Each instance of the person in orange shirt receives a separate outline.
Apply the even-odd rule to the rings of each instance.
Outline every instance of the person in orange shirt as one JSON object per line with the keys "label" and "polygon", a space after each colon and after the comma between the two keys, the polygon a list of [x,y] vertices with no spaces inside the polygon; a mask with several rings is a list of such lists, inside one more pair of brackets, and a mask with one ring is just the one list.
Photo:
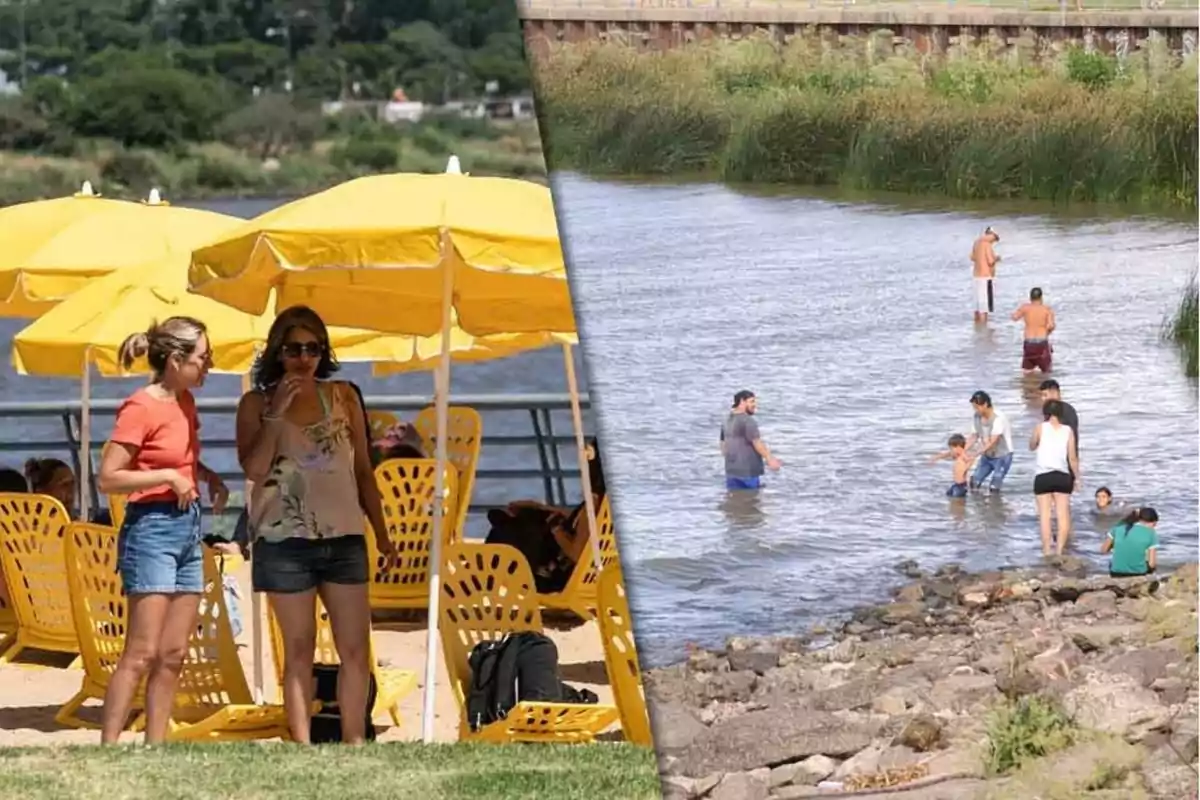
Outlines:
{"label": "person in orange shirt", "polygon": [[175,693],[190,635],[196,626],[203,585],[199,483],[206,483],[214,512],[222,512],[229,493],[219,476],[200,462],[199,422],[192,390],[203,385],[212,362],[204,323],[188,317],[171,317],[144,333],[131,336],[121,346],[120,359],[127,370],[137,358],[146,357],[153,372],[152,383],[136,391],[119,406],[114,429],[102,457],[97,479],[101,492],[129,495],[125,518],[118,536],[118,569],[128,601],[128,626],[122,655],[108,686],[103,710],[102,743],[115,743],[125,725],[137,686],[146,677],[146,744],[162,743],[166,735]]}

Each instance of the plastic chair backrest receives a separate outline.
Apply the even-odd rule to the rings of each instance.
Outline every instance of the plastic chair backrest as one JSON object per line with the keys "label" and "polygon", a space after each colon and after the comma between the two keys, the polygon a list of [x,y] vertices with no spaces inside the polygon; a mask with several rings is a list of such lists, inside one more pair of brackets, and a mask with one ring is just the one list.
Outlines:
{"label": "plastic chair backrest", "polygon": [[191,637],[176,693],[175,707],[200,706],[251,705],[254,701],[238,653],[225,601],[223,582],[215,555],[204,546],[204,588],[196,627]]}
{"label": "plastic chair backrest", "polygon": [[[613,520],[609,498],[605,495],[596,511],[596,518],[603,571],[606,572],[614,566],[619,569],[620,565],[615,536]],[[575,594],[594,597],[597,590],[598,575],[593,554],[592,544],[588,541],[576,567],[573,571],[562,594]]]}
{"label": "plastic chair backrest", "polygon": [[106,687],[122,655],[127,631],[127,601],[123,591],[121,578],[117,571],[117,545],[118,531],[114,528],[88,523],[76,522],[69,525],[66,531],[66,570],[75,629],[79,640],[82,665],[89,678],[99,686]]}
{"label": "plastic chair backrest", "polygon": [[604,568],[599,577],[597,619],[601,632],[607,670],[620,716],[626,739],[639,745],[653,746],[653,742],[629,608],[622,573],[617,565]]}
{"label": "plastic chair backrest", "polygon": [[[372,588],[384,598],[428,598],[429,557],[434,524],[436,465],[435,459],[388,459],[375,469],[376,481],[381,493],[384,518],[388,525],[388,535],[399,553],[391,569],[383,571],[384,561],[375,544],[373,533],[368,532],[367,541],[369,556],[374,567],[372,573]],[[454,521],[458,498],[457,471],[449,464],[445,473],[443,509],[443,545],[454,541]]]}
{"label": "plastic chair backrest", "polygon": [[65,643],[77,641],[65,565],[65,531],[70,521],[68,513],[61,503],[49,496],[24,493],[0,493],[0,560],[11,605],[18,625],[31,640],[48,639]]}
{"label": "plastic chair backrest", "polygon": [[[469,510],[483,438],[483,419],[477,410],[464,406],[452,406],[448,408],[447,427],[447,460],[456,467],[459,474],[458,508],[455,529],[461,535]],[[434,456],[436,452],[436,407],[426,407],[419,411],[412,424],[427,444],[427,455]]]}
{"label": "plastic chair backrest", "polygon": [[128,495],[116,494],[108,494],[107,498],[112,525],[118,532],[121,528],[125,515],[128,499]]}
{"label": "plastic chair backrest", "polygon": [[543,627],[539,603],[531,569],[521,552],[511,546],[458,543],[445,549],[441,579],[442,594],[439,605],[439,625],[445,661],[457,699],[463,709],[471,677],[468,661],[472,649],[481,642],[502,639],[507,633],[527,631],[542,632]]}

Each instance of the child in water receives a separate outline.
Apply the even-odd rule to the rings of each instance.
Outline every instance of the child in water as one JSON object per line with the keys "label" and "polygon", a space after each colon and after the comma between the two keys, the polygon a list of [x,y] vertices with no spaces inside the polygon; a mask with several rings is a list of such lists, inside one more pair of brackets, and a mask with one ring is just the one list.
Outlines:
{"label": "child in water", "polygon": [[965,498],[968,494],[970,469],[975,459],[967,452],[965,436],[956,433],[950,436],[947,442],[949,449],[931,457],[930,464],[948,458],[954,459],[953,470],[953,482],[946,492],[946,496],[953,498]]}

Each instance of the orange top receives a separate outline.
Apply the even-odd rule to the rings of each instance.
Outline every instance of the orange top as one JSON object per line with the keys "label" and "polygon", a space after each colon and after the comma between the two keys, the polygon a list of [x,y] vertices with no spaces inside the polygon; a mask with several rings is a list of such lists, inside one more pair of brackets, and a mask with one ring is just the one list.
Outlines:
{"label": "orange top", "polygon": [[[195,486],[200,449],[198,433],[200,427],[194,399],[190,392],[182,392],[177,401],[156,398],[143,388],[134,393],[119,406],[110,441],[137,449],[131,469],[138,471],[176,469]],[[131,493],[128,502],[176,501],[176,496],[170,485],[164,485]]]}

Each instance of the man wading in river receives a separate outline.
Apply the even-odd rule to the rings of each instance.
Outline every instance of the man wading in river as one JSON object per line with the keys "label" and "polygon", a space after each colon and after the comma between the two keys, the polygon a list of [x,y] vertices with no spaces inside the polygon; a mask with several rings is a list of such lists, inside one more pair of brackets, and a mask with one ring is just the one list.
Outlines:
{"label": "man wading in river", "polygon": [[1056,323],[1053,309],[1043,303],[1043,294],[1040,288],[1035,287],[1030,292],[1030,301],[1021,305],[1012,315],[1012,321],[1024,321],[1022,370],[1028,373],[1037,370],[1047,374],[1051,371],[1053,349],[1049,341],[1049,336],[1055,328]]}
{"label": "man wading in river", "polygon": [[781,462],[772,456],[769,449],[762,440],[757,422],[754,418],[756,411],[756,396],[747,389],[735,393],[732,410],[722,427],[720,435],[720,448],[725,461],[726,487],[730,490],[751,490],[760,488],[765,465],[773,471],[780,469]]}
{"label": "man wading in river", "polygon": [[975,299],[975,309],[974,318],[976,323],[987,323],[988,314],[994,311],[994,290],[995,268],[1001,259],[995,252],[994,245],[1000,238],[990,225],[980,237],[975,240],[971,253]]}

